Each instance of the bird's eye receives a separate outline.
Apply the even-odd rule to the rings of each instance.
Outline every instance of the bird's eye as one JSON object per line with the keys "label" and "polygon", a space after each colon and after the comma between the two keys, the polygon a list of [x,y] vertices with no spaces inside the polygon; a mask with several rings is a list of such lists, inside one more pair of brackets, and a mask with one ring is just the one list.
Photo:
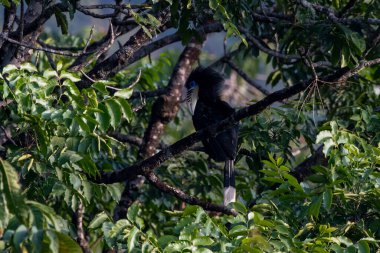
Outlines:
{"label": "bird's eye", "polygon": [[197,86],[197,82],[193,80],[193,81],[190,82],[190,88],[193,88]]}

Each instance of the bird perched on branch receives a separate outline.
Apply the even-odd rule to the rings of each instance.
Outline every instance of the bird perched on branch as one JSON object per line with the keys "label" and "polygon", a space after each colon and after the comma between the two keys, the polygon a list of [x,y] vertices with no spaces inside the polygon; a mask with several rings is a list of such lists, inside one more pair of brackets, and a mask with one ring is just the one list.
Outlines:
{"label": "bird perched on branch", "polygon": [[[223,76],[211,68],[197,67],[190,75],[186,83],[187,93],[186,99],[190,108],[195,129],[198,130],[205,128],[222,120],[234,113],[234,109],[226,102],[221,99],[221,92],[223,88],[224,80]],[[208,137],[202,140],[206,153],[214,160],[218,162],[225,161],[224,170],[224,206],[236,201],[236,195],[234,169],[234,160],[236,156],[238,129],[237,125],[220,133],[213,137]]]}

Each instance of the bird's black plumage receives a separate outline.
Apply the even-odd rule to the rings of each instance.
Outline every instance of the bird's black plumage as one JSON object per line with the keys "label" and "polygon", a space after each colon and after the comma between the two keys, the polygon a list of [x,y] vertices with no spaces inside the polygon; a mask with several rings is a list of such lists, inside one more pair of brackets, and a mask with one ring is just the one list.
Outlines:
{"label": "bird's black plumage", "polygon": [[[193,123],[196,130],[199,130],[205,128],[222,120],[234,113],[234,109],[226,102],[220,98],[220,93],[223,87],[224,79],[222,75],[210,68],[197,67],[190,75],[186,84],[186,87],[189,91],[193,89],[195,85],[198,86],[198,99],[195,108],[193,118]],[[235,201],[235,184],[233,162],[236,156],[237,144],[238,127],[237,125],[220,133],[213,137],[207,138],[202,141],[207,154],[213,159],[218,162],[225,161],[224,174],[224,205]]]}

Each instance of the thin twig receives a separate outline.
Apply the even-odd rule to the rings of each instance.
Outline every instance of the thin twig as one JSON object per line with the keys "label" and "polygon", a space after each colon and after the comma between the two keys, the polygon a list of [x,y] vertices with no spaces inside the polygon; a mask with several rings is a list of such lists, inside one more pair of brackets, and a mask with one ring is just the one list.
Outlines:
{"label": "thin twig", "polygon": [[[102,48],[96,51],[94,55],[87,61],[85,61],[73,67],[70,66],[71,69],[75,71],[81,70],[84,66],[88,66],[89,65],[96,60],[103,54],[111,47],[115,40],[115,35],[113,26],[111,20],[109,23],[109,28],[110,38],[107,44]],[[91,80],[91,79],[92,78],[88,79]]]}
{"label": "thin twig", "polygon": [[254,87],[264,94],[265,95],[271,94],[270,93],[270,92],[256,82],[251,78],[242,70],[235,64],[231,61],[228,59],[224,61],[234,70],[250,85]]}
{"label": "thin twig", "polygon": [[257,38],[253,35],[245,28],[241,26],[239,26],[239,30],[245,35],[249,42],[255,46],[262,51],[272,56],[289,61],[290,60],[299,60],[302,58],[298,55],[290,54],[288,55],[271,49]]}
{"label": "thin twig", "polygon": [[90,77],[82,70],[79,71],[84,75],[82,76],[84,76],[90,81],[93,83],[94,83],[97,81],[95,80]]}
{"label": "thin twig", "polygon": [[13,44],[28,48],[40,51],[56,54],[65,56],[76,57],[86,54],[90,54],[94,52],[78,53],[72,53],[64,52],[57,50],[42,47],[38,47],[32,46],[31,45],[20,42],[5,36],[4,33],[0,33],[0,38],[1,38]]}
{"label": "thin twig", "polygon": [[88,47],[93,35],[93,31],[94,31],[95,26],[94,24],[91,28],[89,36],[89,38],[88,38],[84,48],[83,49],[82,53],[85,53],[86,52]]}
{"label": "thin twig", "polygon": [[210,202],[206,202],[194,197],[187,194],[180,189],[174,187],[167,184],[159,179],[153,172],[149,171],[150,172],[144,173],[144,174],[151,184],[161,191],[170,194],[183,201],[189,204],[193,205],[197,205],[202,207],[206,210],[210,211],[219,212],[226,214],[230,214],[236,216],[237,212],[233,209],[221,205],[217,205]]}

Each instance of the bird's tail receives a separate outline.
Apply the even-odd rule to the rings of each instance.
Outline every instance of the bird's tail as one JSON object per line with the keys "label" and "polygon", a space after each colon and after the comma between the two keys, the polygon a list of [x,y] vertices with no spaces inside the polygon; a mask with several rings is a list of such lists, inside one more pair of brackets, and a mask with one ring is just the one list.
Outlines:
{"label": "bird's tail", "polygon": [[234,168],[234,160],[227,160],[226,162],[225,160],[224,173],[224,204],[226,207],[229,203],[237,201],[236,200],[236,196]]}

